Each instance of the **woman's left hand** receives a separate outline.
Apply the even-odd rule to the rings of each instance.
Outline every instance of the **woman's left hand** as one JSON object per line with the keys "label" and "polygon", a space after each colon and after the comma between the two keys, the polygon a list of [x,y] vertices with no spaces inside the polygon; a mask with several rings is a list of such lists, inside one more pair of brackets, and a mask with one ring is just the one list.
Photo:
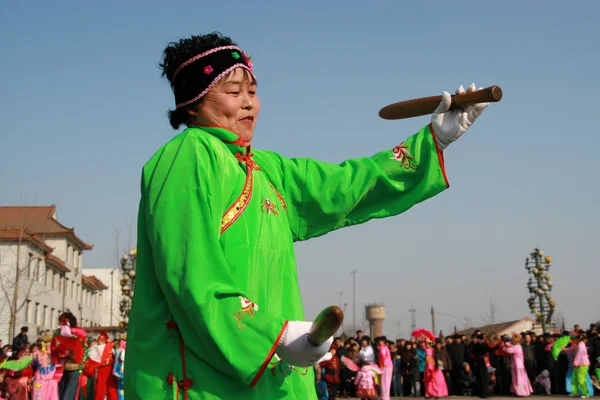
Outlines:
{"label": "woman's left hand", "polygon": [[[465,133],[480,115],[489,103],[479,103],[462,108],[449,111],[451,103],[451,97],[449,93],[445,91],[442,94],[442,100],[432,116],[431,121],[432,125],[440,150],[444,150],[448,145],[456,140]],[[474,82],[465,90],[461,84],[456,90],[457,95],[482,89],[476,89]]]}

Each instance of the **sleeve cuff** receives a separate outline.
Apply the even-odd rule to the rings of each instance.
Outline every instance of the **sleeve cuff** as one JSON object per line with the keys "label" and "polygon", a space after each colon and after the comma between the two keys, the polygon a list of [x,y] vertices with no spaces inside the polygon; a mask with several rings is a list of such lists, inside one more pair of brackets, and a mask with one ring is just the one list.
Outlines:
{"label": "sleeve cuff", "polygon": [[250,384],[250,388],[254,387],[264,372],[269,362],[272,358],[281,339],[288,325],[288,321],[285,321],[279,333],[279,334],[275,340],[273,345],[261,366],[256,375]]}
{"label": "sleeve cuff", "polygon": [[433,141],[435,145],[436,151],[438,158],[440,166],[444,179],[447,188],[449,188],[450,187],[448,179],[446,173],[444,159],[443,151],[439,149],[439,145],[432,125],[430,122],[429,127],[429,129],[432,136]]}

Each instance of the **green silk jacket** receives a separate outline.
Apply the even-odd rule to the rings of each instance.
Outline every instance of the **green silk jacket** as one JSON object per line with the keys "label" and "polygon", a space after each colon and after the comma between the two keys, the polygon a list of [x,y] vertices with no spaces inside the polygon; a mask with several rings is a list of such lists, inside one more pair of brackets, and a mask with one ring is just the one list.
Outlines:
{"label": "green silk jacket", "polygon": [[343,227],[363,223],[371,219],[396,215],[448,188],[442,152],[438,150],[430,125],[397,146],[368,158],[352,159],[338,165],[309,159],[289,159],[272,152],[251,149],[235,134],[221,127],[189,127],[164,145],[143,167],[139,213],[135,292],[128,327],[128,344],[125,371],[125,395],[127,400],[148,399],[316,399],[313,369],[296,368],[290,372],[277,362],[276,347],[288,321],[305,320],[298,282],[293,243],[320,236]]}

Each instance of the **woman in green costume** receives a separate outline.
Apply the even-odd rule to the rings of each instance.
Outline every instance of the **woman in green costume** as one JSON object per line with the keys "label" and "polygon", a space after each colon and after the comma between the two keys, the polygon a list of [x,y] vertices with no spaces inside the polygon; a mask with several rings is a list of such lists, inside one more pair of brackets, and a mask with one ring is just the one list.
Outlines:
{"label": "woman in green costume", "polygon": [[[339,165],[302,158],[286,158],[273,152],[250,147],[260,107],[252,61],[232,40],[215,33],[181,40],[166,47],[161,67],[174,92],[176,108],[169,115],[174,130],[183,125],[187,128],[159,149],[143,167],[139,208],[136,287],[127,331],[129,347],[125,368],[125,395],[127,399],[317,399],[311,365],[330,358],[331,340],[315,347],[305,339],[312,322],[305,321],[298,283],[293,242],[317,237],[340,228],[398,214],[448,188],[442,150],[463,134],[488,104],[481,104],[450,112],[450,95],[446,91],[431,123],[401,143],[367,158],[349,160]],[[473,84],[466,91],[477,90]]]}

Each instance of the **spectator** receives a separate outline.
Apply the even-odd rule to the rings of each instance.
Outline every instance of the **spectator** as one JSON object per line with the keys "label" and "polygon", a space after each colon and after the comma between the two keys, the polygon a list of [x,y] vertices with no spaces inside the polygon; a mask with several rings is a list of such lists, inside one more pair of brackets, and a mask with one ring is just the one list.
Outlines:
{"label": "spectator", "polygon": [[534,391],[535,389],[535,394],[540,394],[551,395],[551,382],[550,375],[548,370],[544,370],[537,376],[534,382],[535,386]]}
{"label": "spectator", "polygon": [[462,367],[460,371],[458,383],[458,388],[463,396],[472,396],[474,393],[474,389],[476,385],[476,379],[470,367],[469,363],[463,361]]}
{"label": "spectator", "polygon": [[28,327],[24,325],[21,329],[20,333],[13,339],[13,343],[12,347],[15,352],[18,352],[28,347],[29,343],[28,336]]}

